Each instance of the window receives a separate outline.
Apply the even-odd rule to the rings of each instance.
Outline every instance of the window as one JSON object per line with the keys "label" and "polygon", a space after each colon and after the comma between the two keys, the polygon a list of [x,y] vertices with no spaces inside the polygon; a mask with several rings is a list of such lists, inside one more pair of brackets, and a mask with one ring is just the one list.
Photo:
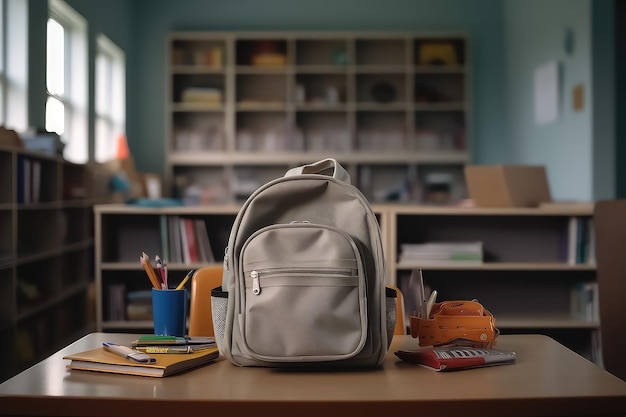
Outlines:
{"label": "window", "polygon": [[[0,124],[18,131],[25,131],[28,126],[27,116],[28,112],[27,103],[27,76],[28,72],[27,65],[27,34],[28,30],[27,21],[27,0],[0,0]],[[11,103],[10,107],[6,103]]]}
{"label": "window", "polygon": [[45,130],[58,133],[65,145],[64,158],[70,161],[79,163],[88,162],[88,119],[87,104],[88,92],[87,77],[88,73],[87,52],[87,25],[85,19],[61,0],[49,0],[49,17],[47,25],[47,57],[46,78],[47,96],[45,116]]}
{"label": "window", "polygon": [[125,57],[123,51],[104,35],[99,35],[96,40],[97,46],[95,76],[96,81],[95,88],[95,158],[97,162],[105,162],[116,157],[119,139],[125,134]]}
{"label": "window", "polygon": [[6,86],[7,80],[5,66],[5,52],[6,48],[5,37],[5,31],[7,26],[5,16],[5,6],[6,2],[4,0],[0,0],[0,125],[4,125],[6,121],[6,116],[5,112],[6,106]]}

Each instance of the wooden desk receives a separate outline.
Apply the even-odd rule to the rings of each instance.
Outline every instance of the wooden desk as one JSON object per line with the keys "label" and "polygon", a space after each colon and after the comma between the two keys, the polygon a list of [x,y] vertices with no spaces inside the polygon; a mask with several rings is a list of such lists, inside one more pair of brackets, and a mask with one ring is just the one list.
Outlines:
{"label": "wooden desk", "polygon": [[510,365],[445,373],[439,373],[400,361],[393,354],[397,349],[417,349],[417,340],[407,336],[396,336],[382,368],[363,371],[339,371],[329,372],[282,370],[262,368],[239,368],[222,358],[207,366],[164,378],[137,377],[66,370],[64,355],[100,346],[103,340],[129,344],[137,335],[93,333],[79,340],[31,368],[0,385],[0,415],[133,416],[165,415],[170,416],[222,415],[243,416],[364,416],[481,416],[626,415],[626,383],[547,337],[538,335],[507,335],[498,337],[498,348],[517,352],[517,363]]}

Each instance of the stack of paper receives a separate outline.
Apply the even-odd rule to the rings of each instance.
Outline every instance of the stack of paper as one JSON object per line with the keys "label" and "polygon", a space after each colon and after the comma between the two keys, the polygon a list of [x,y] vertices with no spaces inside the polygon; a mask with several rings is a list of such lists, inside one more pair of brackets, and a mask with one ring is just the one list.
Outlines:
{"label": "stack of paper", "polygon": [[441,242],[435,243],[413,244],[405,244],[401,245],[401,252],[399,256],[399,263],[416,263],[422,266],[426,266],[447,265],[451,264],[458,265],[479,265],[483,263],[483,246],[482,242],[455,242],[453,243]]}

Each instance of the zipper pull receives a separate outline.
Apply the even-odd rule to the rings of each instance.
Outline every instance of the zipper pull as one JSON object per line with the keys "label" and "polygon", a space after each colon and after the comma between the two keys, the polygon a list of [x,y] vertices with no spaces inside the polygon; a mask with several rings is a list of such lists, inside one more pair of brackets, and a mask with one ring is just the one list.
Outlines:
{"label": "zipper pull", "polygon": [[252,270],[250,274],[252,279],[253,279],[252,286],[252,292],[255,296],[260,294],[260,286],[259,282],[258,273],[256,270]]}

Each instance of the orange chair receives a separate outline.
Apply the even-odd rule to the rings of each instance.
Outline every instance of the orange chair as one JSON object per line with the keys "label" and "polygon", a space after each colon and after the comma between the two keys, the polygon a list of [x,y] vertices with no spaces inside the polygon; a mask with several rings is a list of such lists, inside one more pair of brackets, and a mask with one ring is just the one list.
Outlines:
{"label": "orange chair", "polygon": [[214,336],[211,305],[211,289],[218,287],[222,284],[222,276],[223,270],[221,266],[199,268],[193,275],[191,281],[191,290],[189,320],[189,327],[188,336]]}

